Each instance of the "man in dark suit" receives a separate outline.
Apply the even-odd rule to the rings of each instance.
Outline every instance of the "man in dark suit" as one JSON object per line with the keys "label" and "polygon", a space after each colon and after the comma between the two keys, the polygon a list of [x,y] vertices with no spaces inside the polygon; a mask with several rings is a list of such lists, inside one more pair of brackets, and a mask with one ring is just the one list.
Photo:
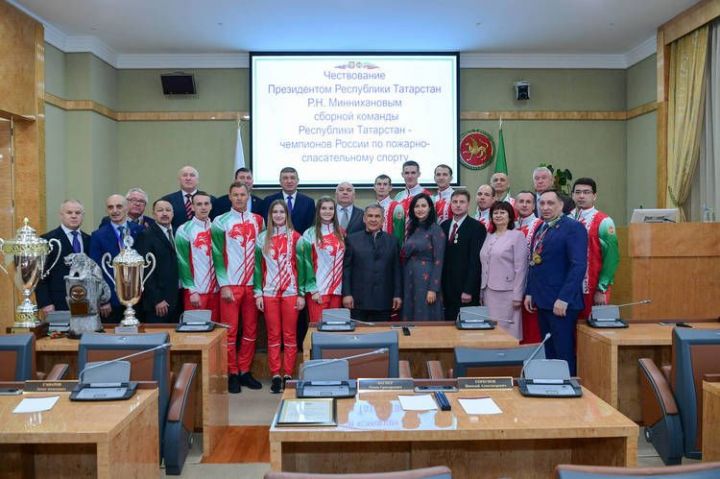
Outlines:
{"label": "man in dark suit", "polygon": [[313,224],[315,213],[315,203],[313,199],[297,191],[297,187],[299,182],[299,177],[296,169],[291,167],[284,167],[280,173],[280,183],[282,191],[265,198],[263,218],[267,221],[267,212],[273,201],[280,199],[285,201],[291,214],[291,219],[295,230],[301,234]]}
{"label": "man in dark suit", "polygon": [[[125,197],[128,203],[128,221],[136,223],[144,229],[155,222],[154,219],[144,214],[148,201],[148,196],[146,192],[140,188],[136,187],[129,189]],[[101,221],[100,226],[107,224],[110,220],[108,216],[105,216]]]}
{"label": "man in dark suit", "polygon": [[150,323],[168,323],[177,322],[178,317],[179,293],[179,280],[177,259],[172,228],[173,209],[169,202],[162,200],[157,200],[153,205],[153,212],[156,221],[143,231],[138,238],[137,250],[143,257],[152,252],[155,258],[156,264],[155,271],[147,278],[142,296],[142,308],[144,312],[144,321]]}
{"label": "man in dark suit", "polygon": [[68,310],[64,277],[69,274],[69,266],[65,265],[64,258],[68,255],[74,253],[89,253],[90,236],[80,230],[84,216],[84,207],[78,200],[67,200],[62,203],[59,210],[60,226],[41,236],[46,240],[55,239],[59,240],[61,246],[60,251],[53,251],[45,261],[48,265],[53,263],[59,253],[60,257],[48,276],[41,280],[35,290],[38,306],[45,314],[58,310]]}
{"label": "man in dark suit", "polygon": [[[127,220],[127,202],[121,194],[110,195],[106,200],[106,208],[110,222],[92,233],[90,240],[90,249],[89,256],[100,266],[105,253],[110,253],[110,262],[118,254],[123,244],[123,238],[127,233],[135,240],[142,230],[140,226]],[[103,270],[103,275],[111,290],[111,302],[100,305],[100,314],[104,321],[118,323],[122,317],[124,307],[120,305],[113,280]],[[108,269],[112,273],[112,266]]]}
{"label": "man in dark suit", "polygon": [[[177,231],[177,228],[192,218],[194,215],[192,208],[192,196],[198,191],[199,175],[198,170],[191,166],[183,166],[178,173],[178,178],[180,190],[166,195],[161,198],[171,204],[173,208],[174,214],[172,222],[173,231]],[[215,197],[211,196],[211,202],[214,208]],[[210,219],[214,218],[213,214]]]}
{"label": "man in dark suit", "polygon": [[354,205],[355,197],[355,193],[354,186],[348,182],[342,182],[336,188],[337,216],[340,224],[345,231],[346,236],[356,232],[363,231],[365,227],[363,220],[363,214],[362,210]]}
{"label": "man in dark suit", "polygon": [[582,224],[562,214],[563,204],[561,196],[554,190],[548,190],[540,195],[540,210],[544,224],[539,226],[531,242],[530,261],[524,305],[528,313],[537,310],[541,332],[543,336],[550,332],[552,336],[545,344],[546,357],[550,359],[562,359],[567,361],[572,375],[576,374],[575,333],[577,318],[584,306],[582,285],[587,265],[587,232]]}
{"label": "man in dark suit", "polygon": [[470,194],[465,190],[455,190],[450,197],[450,205],[452,217],[443,222],[441,226],[448,242],[445,249],[442,277],[443,300],[445,308],[445,320],[454,321],[457,317],[460,307],[478,305],[480,288],[481,268],[479,253],[487,234],[486,228],[479,222],[468,215],[470,200]]}
{"label": "man in dark suit", "polygon": [[351,316],[356,319],[367,321],[389,321],[391,310],[398,311],[402,304],[402,290],[398,243],[394,237],[382,231],[383,209],[376,203],[365,208],[364,218],[365,230],[347,236],[344,262],[342,292],[344,307],[351,309]]}
{"label": "man in dark suit", "polygon": [[[227,194],[217,198],[213,204],[213,217],[219,216],[230,211],[232,204],[228,194]],[[251,170],[245,167],[241,167],[235,171],[235,182],[240,182],[246,185],[250,193],[252,193],[253,184],[253,175]],[[264,215],[265,211],[263,204],[263,200],[255,195],[250,194],[247,207],[247,211],[258,214]]]}

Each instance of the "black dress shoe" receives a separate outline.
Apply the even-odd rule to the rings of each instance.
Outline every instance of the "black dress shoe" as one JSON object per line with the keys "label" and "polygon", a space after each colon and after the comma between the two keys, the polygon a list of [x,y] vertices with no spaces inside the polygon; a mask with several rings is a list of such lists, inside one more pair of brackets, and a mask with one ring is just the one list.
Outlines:
{"label": "black dress shoe", "polygon": [[281,392],[282,388],[282,378],[279,376],[273,376],[272,380],[271,389],[271,393],[275,394],[279,394]]}
{"label": "black dress shoe", "polygon": [[246,372],[239,375],[240,384],[250,389],[257,390],[262,389],[262,384],[253,377],[250,372]]}
{"label": "black dress shoe", "polygon": [[241,385],[240,378],[238,374],[230,374],[228,378],[228,392],[232,394],[236,394],[241,392]]}

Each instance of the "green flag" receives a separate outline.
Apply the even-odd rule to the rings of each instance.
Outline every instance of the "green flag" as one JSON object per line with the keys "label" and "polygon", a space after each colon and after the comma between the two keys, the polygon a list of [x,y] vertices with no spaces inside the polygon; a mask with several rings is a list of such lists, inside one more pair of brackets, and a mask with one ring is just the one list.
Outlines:
{"label": "green flag", "polygon": [[500,120],[498,138],[498,145],[496,157],[496,161],[494,173],[503,173],[507,175],[508,173],[507,161],[506,157],[504,141],[502,129],[502,120]]}

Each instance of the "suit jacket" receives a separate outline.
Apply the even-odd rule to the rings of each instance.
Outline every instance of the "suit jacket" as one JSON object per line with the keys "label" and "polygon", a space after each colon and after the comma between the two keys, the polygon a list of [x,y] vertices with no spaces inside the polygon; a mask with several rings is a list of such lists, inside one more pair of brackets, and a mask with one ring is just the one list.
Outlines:
{"label": "suit jacket", "polygon": [[[559,299],[568,303],[568,309],[582,310],[584,306],[582,291],[582,285],[587,265],[587,233],[585,227],[580,223],[568,217],[563,215],[558,221],[545,235],[543,240],[540,264],[530,266],[528,274],[526,294],[531,296],[533,304],[542,309],[553,309],[554,302]],[[533,244],[537,244],[539,236],[543,233],[540,226],[533,238]]]}
{"label": "suit jacket", "polygon": [[[363,220],[364,216],[363,210],[354,205],[352,211],[346,230],[346,235],[348,235],[365,230],[365,225]],[[338,204],[338,211],[340,211],[340,207]]]}
{"label": "suit jacket", "polygon": [[164,300],[169,304],[169,312],[164,322],[174,322],[177,318],[175,314],[178,303],[179,280],[177,258],[175,248],[159,225],[153,224],[139,235],[136,249],[143,256],[150,252],[155,256],[156,264],[156,270],[147,278],[142,297],[142,308],[147,312],[146,317],[153,317],[155,313],[155,305]]}
{"label": "suit jacket", "polygon": [[[229,212],[232,206],[228,195],[224,195],[217,198],[213,204],[213,208],[212,212],[215,217],[223,214]],[[260,198],[251,194],[252,202],[251,212],[262,215],[265,213],[264,201]],[[262,219],[266,220],[266,216]]]}
{"label": "suit jacket", "polygon": [[488,236],[480,252],[480,256],[482,268],[481,275],[481,289],[488,288],[497,291],[513,291],[513,299],[519,301],[523,300],[528,263],[528,245],[524,234],[518,230],[509,230],[504,234],[499,236],[494,233]]}
{"label": "suit jacket", "polygon": [[[96,262],[102,269],[102,257],[106,252],[110,253],[111,261],[118,254],[120,250],[117,237],[112,224],[108,223],[92,233],[90,240],[89,252],[88,256]],[[108,276],[103,270],[103,275],[111,290],[111,304],[115,307],[120,305],[117,297],[113,279]],[[135,223],[131,222],[127,222],[132,237],[136,239],[142,231],[141,227]],[[109,269],[112,274],[112,267]]]}
{"label": "suit jacket", "polygon": [[[69,274],[69,266],[65,265],[64,258],[73,252],[72,246],[67,236],[61,227],[59,227],[41,236],[46,240],[55,239],[60,240],[61,248],[59,252],[53,251],[46,259],[46,267],[52,264],[59,253],[61,256],[57,263],[50,272],[47,277],[39,282],[35,291],[38,307],[42,308],[51,304],[58,310],[68,310],[64,277]],[[84,253],[89,255],[90,241],[90,235],[81,231],[81,238]]]}
{"label": "suit jacket", "polygon": [[402,298],[401,273],[398,244],[394,236],[381,231],[374,242],[371,234],[364,230],[350,235],[346,238],[344,260],[342,296],[353,296],[355,309],[365,310],[388,311],[392,309],[392,298]]}
{"label": "suit jacket", "polygon": [[[174,214],[172,222],[173,231],[175,232],[181,225],[188,221],[185,208],[185,193],[181,190],[165,195],[161,199],[169,202],[173,208],[173,212]],[[210,213],[210,219],[212,220],[217,215],[215,211],[215,204],[216,198],[211,195],[211,200],[213,207]]]}
{"label": "suit jacket", "polygon": [[[314,223],[315,211],[315,203],[313,199],[299,192],[298,191],[291,214],[292,222],[295,230],[301,234]],[[280,199],[285,200],[284,193],[281,191],[265,198],[263,208],[264,209],[263,218],[267,221],[268,210],[273,201]]]}
{"label": "suit jacket", "polygon": [[460,304],[460,296],[463,292],[472,295],[472,304],[477,304],[479,299],[481,268],[479,253],[487,234],[485,227],[479,222],[468,215],[458,229],[457,234],[457,243],[450,240],[450,229],[453,219],[448,219],[440,225],[448,240],[445,251],[442,276],[443,298],[446,304]]}
{"label": "suit jacket", "polygon": [[[150,224],[155,224],[155,220],[151,217],[144,215],[143,215],[140,220],[140,221],[136,223],[143,228],[147,228]],[[106,217],[103,217],[99,226],[100,227],[104,226],[110,222],[110,218],[108,216],[104,216]],[[130,221],[129,218],[128,221]]]}

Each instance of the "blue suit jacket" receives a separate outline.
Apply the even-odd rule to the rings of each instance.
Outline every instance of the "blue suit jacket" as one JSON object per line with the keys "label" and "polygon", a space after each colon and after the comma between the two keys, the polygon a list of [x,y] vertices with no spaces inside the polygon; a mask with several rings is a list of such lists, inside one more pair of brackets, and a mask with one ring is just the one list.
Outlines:
{"label": "blue suit jacket", "polygon": [[[111,261],[118,254],[120,250],[117,237],[111,224],[106,224],[91,234],[89,256],[102,268],[102,257],[106,252],[110,252]],[[119,303],[113,281],[103,270],[103,275],[111,290],[111,304],[118,307]],[[131,236],[136,240],[143,229],[138,225],[129,221],[127,224],[130,229]],[[111,273],[113,268],[110,268]]]}
{"label": "blue suit jacket", "polygon": [[[567,302],[569,309],[582,310],[584,306],[582,291],[582,285],[587,265],[587,233],[585,227],[578,222],[566,216],[562,216],[560,220],[546,234],[543,242],[542,261],[539,265],[533,265],[529,267],[526,294],[531,295],[533,304],[539,308],[552,310],[554,304],[557,299]],[[535,232],[534,244],[537,242],[538,232]]]}
{"label": "blue suit jacket", "polygon": [[[295,230],[301,234],[314,223],[315,211],[315,203],[313,199],[299,192],[298,191],[291,215],[292,222]],[[279,199],[284,200],[284,195],[282,191],[264,198],[264,212],[263,217],[267,223],[267,216],[269,208],[272,202]]]}
{"label": "blue suit jacket", "polygon": [[[173,208],[173,212],[174,214],[172,222],[173,231],[176,231],[183,224],[188,221],[185,208],[185,199],[184,192],[178,189],[178,191],[165,195],[161,199],[169,202]],[[214,217],[219,215],[215,211],[215,206],[216,198],[211,195],[211,200],[213,208],[210,213],[210,219],[214,219]]]}

